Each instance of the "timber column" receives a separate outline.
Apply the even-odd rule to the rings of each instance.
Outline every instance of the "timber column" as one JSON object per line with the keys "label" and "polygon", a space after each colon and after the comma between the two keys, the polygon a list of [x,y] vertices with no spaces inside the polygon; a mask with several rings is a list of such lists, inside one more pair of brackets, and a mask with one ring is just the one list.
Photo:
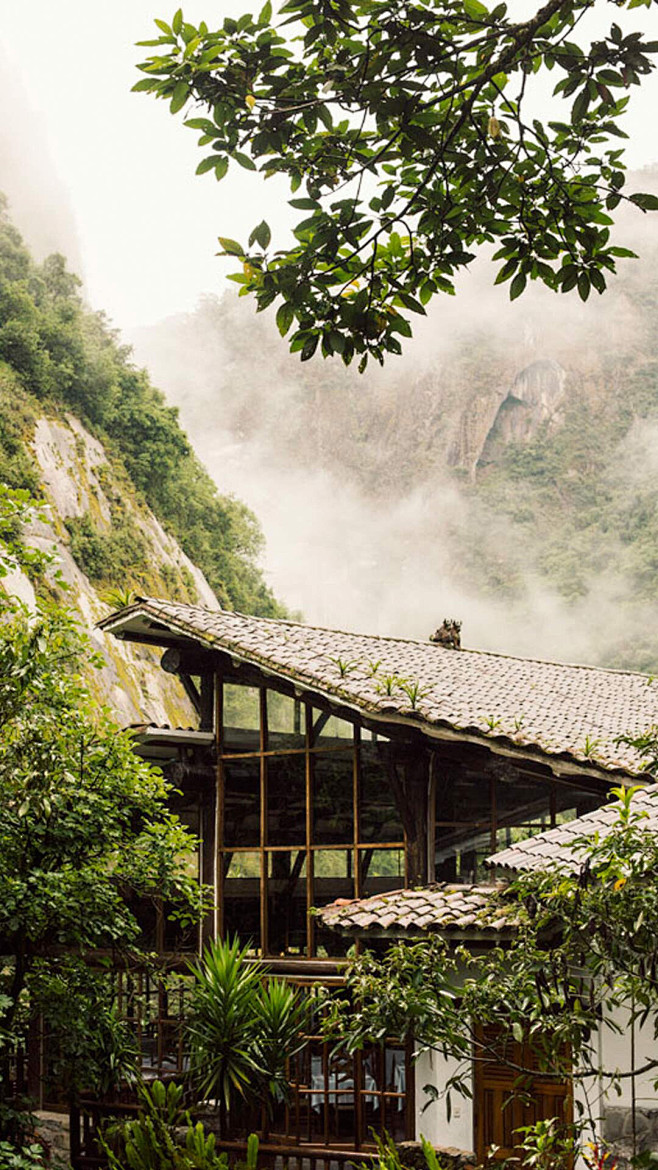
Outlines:
{"label": "timber column", "polygon": [[387,771],[405,832],[406,844],[406,884],[411,887],[427,884],[434,877],[429,871],[429,848],[428,833],[431,819],[429,813],[430,781],[430,753],[424,746],[417,744],[390,744],[387,753]]}

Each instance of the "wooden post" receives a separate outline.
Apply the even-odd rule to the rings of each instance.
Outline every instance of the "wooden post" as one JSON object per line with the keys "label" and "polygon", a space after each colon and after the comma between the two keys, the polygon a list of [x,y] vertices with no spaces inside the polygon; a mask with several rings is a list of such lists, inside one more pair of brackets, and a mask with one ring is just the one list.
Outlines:
{"label": "wooden post", "polygon": [[427,884],[430,878],[428,864],[429,846],[428,837],[430,821],[429,810],[430,778],[430,754],[423,746],[391,744],[388,755],[388,775],[404,828],[406,843],[406,884],[411,887]]}
{"label": "wooden post", "polygon": [[200,731],[212,731],[215,717],[215,701],[214,697],[215,687],[215,678],[214,674],[206,673],[201,676],[200,703]]}
{"label": "wooden post", "polygon": [[429,879],[428,867],[429,785],[429,755],[424,749],[415,749],[403,762],[404,785],[407,808],[407,882],[409,886],[426,885]]}
{"label": "wooden post", "polygon": [[[204,787],[201,799],[200,815],[201,819],[200,829],[201,839],[201,882],[215,891],[215,869],[217,862],[217,843],[216,836],[217,814],[217,781],[215,775],[211,774],[209,781]],[[201,948],[214,937],[215,917],[215,911],[213,907],[205,914],[201,926]]]}

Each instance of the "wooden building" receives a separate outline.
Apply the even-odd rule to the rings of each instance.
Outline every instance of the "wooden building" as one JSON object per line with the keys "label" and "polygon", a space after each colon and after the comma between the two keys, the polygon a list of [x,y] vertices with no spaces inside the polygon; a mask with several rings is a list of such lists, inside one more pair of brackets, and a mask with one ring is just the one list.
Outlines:
{"label": "wooden building", "polygon": [[[211,936],[236,933],[274,970],[308,989],[338,980],[354,934],[315,909],[433,884],[443,899],[477,897],[477,889],[496,875],[482,866],[486,858],[540,832],[551,830],[603,805],[610,786],[642,773],[642,760],[617,737],[658,723],[658,696],[644,675],[523,659],[461,649],[454,624],[437,640],[422,642],[347,633],[145,598],[103,620],[101,626],[119,638],[162,648],[162,669],[179,675],[198,712],[197,728],[164,728],[145,723],[135,730],[136,750],[161,764],[181,792],[177,810],[199,837],[198,876],[214,890],[214,906],[192,946]],[[311,1038],[292,1068],[293,1098],[272,1120],[266,1140],[286,1150],[346,1160],[369,1149],[372,1129],[402,1139],[415,1137],[422,1126],[411,1057],[394,1038],[380,1051],[362,1053],[347,1063],[333,1060],[319,1038]],[[163,914],[153,941],[163,953],[176,948]],[[150,1043],[159,1070],[171,1057],[161,1031]],[[462,904],[458,936],[467,939],[474,926]],[[459,1138],[470,1149],[475,1139],[471,1119]]]}

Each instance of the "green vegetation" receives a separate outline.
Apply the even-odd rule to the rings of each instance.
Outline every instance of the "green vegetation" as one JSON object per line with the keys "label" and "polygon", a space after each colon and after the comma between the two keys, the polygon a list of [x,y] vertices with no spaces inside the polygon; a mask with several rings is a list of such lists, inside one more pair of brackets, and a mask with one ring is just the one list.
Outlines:
{"label": "green vegetation", "polygon": [[[198,883],[186,874],[185,859],[195,840],[168,809],[169,786],[160,772],[135,755],[131,738],[116,727],[106,710],[94,702],[81,673],[101,662],[67,610],[45,602],[32,614],[0,590],[0,943],[4,960],[0,972],[0,1138],[15,1138],[22,1123],[5,1099],[9,1088],[9,1063],[13,1047],[24,1039],[30,1020],[41,1013],[58,1056],[60,1079],[71,1093],[84,1086],[104,1094],[134,1071],[136,1053],[126,1026],[118,1016],[106,968],[89,966],[85,955],[96,949],[134,960],[147,960],[135,911],[136,901],[166,898],[172,915],[181,923],[196,922],[202,909]],[[0,496],[0,578],[18,561],[36,577],[48,566],[49,554],[17,550],[13,527],[30,519],[31,503],[25,492],[4,488]]]}
{"label": "green vegetation", "polygon": [[263,978],[263,968],[248,961],[249,949],[235,940],[209,942],[200,960],[193,967],[194,981],[189,1028],[191,1047],[191,1078],[200,1099],[217,1099],[220,1110],[220,1124],[232,1116],[238,1102],[243,1101],[250,1105],[286,1100],[289,1092],[288,1062],[303,1045],[307,1013],[299,990],[282,980]]}
{"label": "green vegetation", "polygon": [[[389,1035],[411,1038],[418,1053],[434,1052],[451,1063],[451,1074],[445,1086],[448,1101],[457,1094],[472,1095],[473,1061],[494,1059],[514,1071],[516,1093],[522,1101],[532,1070],[556,1082],[573,1079],[575,1099],[582,1101],[582,1112],[575,1110],[573,1121],[552,1125],[548,1119],[518,1130],[522,1165],[567,1170],[582,1152],[589,1166],[604,1164],[587,1160],[588,1142],[601,1149],[599,1097],[592,1101],[585,1086],[597,1083],[612,1103],[626,1078],[640,1071],[653,1082],[658,1072],[658,1062],[642,1046],[618,1067],[602,1066],[597,1037],[602,1018],[613,1033],[630,1030],[636,1021],[650,1033],[658,1023],[658,896],[653,878],[658,862],[658,839],[633,799],[640,788],[613,789],[611,832],[585,835],[574,843],[578,861],[574,867],[521,874],[504,890],[492,894],[489,908],[482,912],[481,925],[508,923],[511,936],[504,942],[476,953],[437,935],[393,944],[384,955],[365,952],[351,959],[344,989],[333,999],[325,1030],[329,1039],[350,1053]],[[655,728],[635,743],[655,770],[658,744]],[[439,1097],[437,1088],[425,1086],[430,1100]]]}
{"label": "green vegetation", "polygon": [[74,559],[93,584],[123,579],[126,574],[134,576],[135,572],[145,568],[148,560],[148,547],[132,516],[126,514],[106,533],[97,531],[88,512],[81,517],[67,519],[65,524],[71,538],[70,548]]}
{"label": "green vegetation", "polygon": [[[203,570],[223,606],[271,616],[284,612],[266,585],[258,566],[263,540],[256,518],[240,500],[219,494],[211,478],[195,456],[179,424],[176,409],[167,406],[162,395],[131,362],[129,352],[101,314],[86,310],[79,295],[79,280],[67,270],[62,256],[51,256],[41,265],[35,264],[1,204],[0,217],[0,481],[35,492],[40,479],[28,446],[38,416],[72,412],[104,443],[118,477],[147,504],[192,560]],[[124,575],[147,561],[147,547],[133,520],[126,514],[113,517],[113,532],[103,532],[92,515],[68,522],[73,556],[94,581],[123,584]]]}
{"label": "green vegetation", "polygon": [[[237,11],[218,26],[188,23],[179,8],[170,24],[160,19],[136,89],[166,100],[173,115],[186,108],[205,154],[196,171],[221,181],[233,165],[288,181],[296,218],[293,244],[277,250],[267,221],[257,223],[245,244],[220,236],[221,254],[237,258],[241,269],[230,277],[264,309],[278,301],[276,324],[301,359],[338,354],[346,364],[361,354],[360,367],[401,351],[401,338],[412,336],[407,313],[425,314],[425,306],[436,294],[455,293],[454,281],[484,242],[493,245],[499,283],[508,281],[512,301],[533,281],[586,300],[592,289],[602,294],[618,257],[633,255],[611,241],[609,213],[626,197],[644,211],[658,209],[658,196],[641,193],[625,195],[624,130],[619,124],[631,91],[652,68],[658,45],[641,31],[627,34],[613,21],[594,40],[579,21],[584,9],[606,9],[600,0],[547,0],[517,22],[504,4],[488,6],[477,0],[407,0],[402,11],[393,0],[289,0],[274,14],[270,0],[256,17]],[[533,97],[552,70],[552,92],[565,102],[541,122]],[[650,7],[652,0],[617,0],[617,9]]]}

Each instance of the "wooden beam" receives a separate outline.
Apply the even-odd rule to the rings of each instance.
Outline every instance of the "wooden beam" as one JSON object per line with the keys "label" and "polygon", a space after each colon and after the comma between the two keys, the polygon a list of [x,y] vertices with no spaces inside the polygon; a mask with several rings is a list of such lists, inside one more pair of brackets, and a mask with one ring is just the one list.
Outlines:
{"label": "wooden beam", "polygon": [[160,665],[166,673],[182,675],[200,675],[212,673],[216,666],[216,656],[214,652],[193,647],[189,648],[171,647],[166,649],[161,658]]}

